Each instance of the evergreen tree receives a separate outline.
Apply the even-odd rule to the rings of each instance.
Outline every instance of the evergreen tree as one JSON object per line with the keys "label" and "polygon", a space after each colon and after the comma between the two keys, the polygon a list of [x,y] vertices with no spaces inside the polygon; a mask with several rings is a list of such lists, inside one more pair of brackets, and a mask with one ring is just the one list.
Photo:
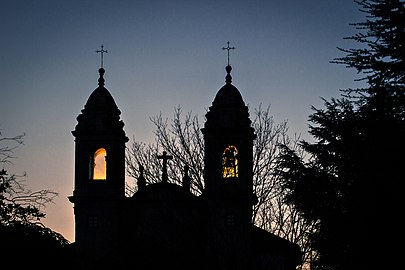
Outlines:
{"label": "evergreen tree", "polygon": [[398,0],[368,0],[356,2],[367,15],[365,22],[353,24],[362,32],[348,38],[359,43],[360,49],[341,49],[347,56],[335,59],[334,63],[344,64],[364,75],[360,80],[366,80],[367,88],[344,90],[342,98],[325,101],[325,109],[313,108],[314,112],[309,118],[311,124],[309,132],[315,138],[315,142],[301,141],[301,147],[312,156],[307,160],[302,160],[286,146],[280,160],[280,172],[284,180],[284,186],[289,192],[288,200],[296,206],[307,220],[318,222],[318,231],[311,235],[312,246],[320,255],[311,267],[317,269],[362,269],[382,267],[386,269],[398,265],[399,255],[394,243],[396,238],[400,233],[398,218],[401,203],[400,182],[404,177],[402,153],[405,149],[405,98],[405,68],[404,64],[405,50],[405,2]]}
{"label": "evergreen tree", "polygon": [[[400,0],[363,0],[354,2],[360,5],[360,11],[366,13],[366,21],[352,24],[360,32],[353,36],[345,38],[359,43],[360,47],[355,49],[348,49],[338,48],[347,55],[343,57],[337,58],[332,62],[345,65],[356,70],[364,75],[360,80],[366,80],[370,87],[365,89],[359,89],[353,90],[359,94],[363,94],[370,95],[375,94],[375,88],[382,87],[391,94],[404,95],[405,73],[405,34],[404,30],[405,26],[405,12],[404,1]],[[352,88],[347,91],[353,91]]]}

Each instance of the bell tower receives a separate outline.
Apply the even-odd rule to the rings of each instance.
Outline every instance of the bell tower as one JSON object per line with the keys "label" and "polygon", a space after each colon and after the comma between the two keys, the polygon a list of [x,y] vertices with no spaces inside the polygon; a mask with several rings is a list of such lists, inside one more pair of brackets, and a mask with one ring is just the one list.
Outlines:
{"label": "bell tower", "polygon": [[248,108],[245,104],[239,91],[232,83],[231,71],[232,67],[228,64],[226,68],[226,84],[219,90],[206,115],[206,121],[202,132],[204,136],[205,148],[204,174],[205,186],[204,195],[210,207],[211,224],[217,233],[214,240],[219,239],[226,239],[222,242],[218,241],[214,246],[219,246],[224,243],[222,256],[235,264],[236,269],[243,269],[247,262],[244,259],[249,248],[249,235],[251,226],[254,200],[253,189],[253,143],[255,136],[249,115]]}
{"label": "bell tower", "polygon": [[237,198],[241,217],[244,222],[250,221],[251,217],[253,185],[253,142],[256,137],[249,116],[248,108],[245,104],[239,91],[232,83],[231,72],[232,68],[229,64],[226,68],[227,73],[226,78],[226,83],[217,93],[215,98],[206,115],[206,121],[202,132],[204,136],[205,146],[205,166],[204,170],[205,188],[205,192],[208,197],[224,200]]}
{"label": "bell tower", "polygon": [[123,129],[124,124],[120,117],[121,113],[109,91],[104,86],[104,68],[99,68],[98,86],[91,94],[77,119],[77,125],[72,133],[75,138],[75,174],[73,195],[68,199],[74,204],[75,226],[75,241],[79,254],[98,254],[94,258],[105,256],[110,250],[114,250],[114,246],[119,238],[118,234],[120,226],[122,203],[125,197],[125,145],[128,140]]}

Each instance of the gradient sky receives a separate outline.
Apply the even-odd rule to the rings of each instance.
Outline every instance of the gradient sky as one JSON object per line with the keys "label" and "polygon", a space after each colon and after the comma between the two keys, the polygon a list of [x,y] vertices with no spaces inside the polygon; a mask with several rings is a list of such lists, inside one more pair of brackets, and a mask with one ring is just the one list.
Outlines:
{"label": "gradient sky", "polygon": [[339,89],[359,86],[355,71],[329,62],[342,55],[336,47],[352,48],[355,43],[342,39],[357,32],[349,23],[364,21],[364,16],[352,0],[272,0],[228,1],[215,0],[155,1],[106,1],[3,0],[0,15],[1,40],[0,45],[0,129],[5,137],[26,133],[25,144],[17,149],[13,166],[6,167],[10,173],[27,172],[26,185],[31,190],[50,189],[60,193],[54,204],[46,208],[45,225],[62,234],[70,241],[74,241],[74,225],[73,206],[66,197],[72,195],[74,184],[74,138],[70,132],[75,128],[77,116],[97,84],[100,55],[96,53],[102,43],[107,51],[104,58],[106,87],[111,93],[121,111],[130,146],[133,137],[146,143],[154,139],[153,126],[148,118],[160,114],[171,119],[175,107],[181,106],[184,112],[198,114],[203,124],[203,117],[218,91],[225,83],[226,51],[221,49],[229,40],[236,50],[231,51],[230,62],[232,66],[233,83],[240,91],[251,112],[261,104],[265,107],[270,106],[270,112],[278,123],[287,119],[291,134],[300,133],[302,138],[308,138],[308,119],[311,105],[322,108],[321,98],[339,97]]}

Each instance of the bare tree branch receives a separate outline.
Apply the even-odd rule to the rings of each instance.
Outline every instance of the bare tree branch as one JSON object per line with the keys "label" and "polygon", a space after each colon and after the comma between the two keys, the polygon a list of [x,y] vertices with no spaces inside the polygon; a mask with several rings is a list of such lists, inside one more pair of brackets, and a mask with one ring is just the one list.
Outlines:
{"label": "bare tree branch", "polygon": [[[261,105],[254,111],[252,125],[257,136],[254,142],[253,155],[254,159],[253,170],[254,175],[253,184],[254,191],[258,198],[258,203],[254,206],[252,220],[257,226],[300,245],[307,257],[313,256],[307,237],[307,232],[316,228],[313,224],[306,224],[291,205],[287,205],[284,201],[284,194],[280,184],[280,177],[276,170],[277,162],[277,157],[280,153],[279,145],[287,145],[298,152],[300,151],[298,144],[300,137],[296,135],[292,138],[288,134],[287,120],[276,124],[270,114],[270,105],[264,110]],[[160,181],[162,166],[156,156],[164,150],[174,157],[168,164],[168,171],[169,181],[181,185],[184,165],[189,167],[189,175],[192,180],[192,192],[196,195],[201,194],[204,188],[203,172],[204,158],[204,141],[198,116],[190,112],[184,115],[180,107],[176,107],[171,121],[160,114],[150,118],[156,129],[154,133],[156,137],[154,143],[147,144],[137,141],[133,137],[133,143],[127,150],[126,160],[128,176],[133,177],[135,182],[127,185],[127,195],[131,196],[137,189],[136,181],[140,173],[140,165],[144,167],[143,175],[148,184]]]}

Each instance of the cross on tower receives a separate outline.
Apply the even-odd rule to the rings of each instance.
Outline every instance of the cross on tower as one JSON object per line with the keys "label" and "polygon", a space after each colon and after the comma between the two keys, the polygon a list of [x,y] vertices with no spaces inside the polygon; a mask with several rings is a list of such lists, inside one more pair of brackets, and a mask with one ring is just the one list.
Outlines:
{"label": "cross on tower", "polygon": [[166,183],[168,179],[167,170],[167,160],[173,158],[173,156],[167,155],[167,152],[165,151],[163,151],[163,154],[156,157],[159,159],[163,159],[163,169],[162,178],[162,182]]}
{"label": "cross on tower", "polygon": [[102,44],[101,46],[101,50],[98,50],[95,52],[100,53],[101,53],[101,68],[103,68],[103,54],[109,52],[106,50],[104,50],[104,46]]}
{"label": "cross on tower", "polygon": [[228,66],[230,65],[229,57],[230,53],[230,50],[234,50],[235,48],[236,47],[231,47],[229,46],[230,42],[228,40],[227,45],[227,47],[224,47],[221,49],[226,50],[227,50],[227,54]]}

